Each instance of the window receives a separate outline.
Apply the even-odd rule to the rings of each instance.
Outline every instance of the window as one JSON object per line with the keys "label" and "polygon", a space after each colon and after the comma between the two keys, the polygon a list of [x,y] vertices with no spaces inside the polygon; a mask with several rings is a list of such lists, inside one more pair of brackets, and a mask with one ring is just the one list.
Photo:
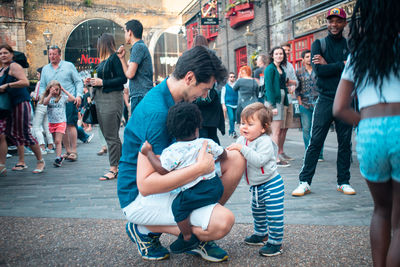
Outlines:
{"label": "window", "polygon": [[194,37],[198,35],[198,24],[196,21],[195,23],[189,24],[186,28],[187,46],[188,50],[189,49],[193,46]]}
{"label": "window", "polygon": [[235,50],[236,66],[236,72],[238,76],[239,72],[239,71],[241,67],[247,65],[247,51],[246,46],[239,48]]}
{"label": "window", "polygon": [[291,50],[290,54],[288,58],[288,61],[292,63],[296,70],[297,69],[301,67],[301,52],[308,49],[311,50],[311,45],[314,40],[314,35],[312,34],[293,40],[288,42],[291,44]]}
{"label": "window", "polygon": [[203,26],[202,27],[202,33],[207,40],[213,40],[218,34],[218,25],[205,25]]}

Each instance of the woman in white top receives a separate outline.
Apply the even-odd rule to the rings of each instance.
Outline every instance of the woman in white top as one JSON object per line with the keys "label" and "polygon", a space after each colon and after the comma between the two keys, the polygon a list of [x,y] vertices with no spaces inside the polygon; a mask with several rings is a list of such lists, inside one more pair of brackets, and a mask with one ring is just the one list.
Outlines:
{"label": "woman in white top", "polygon": [[[365,177],[374,202],[374,209],[370,229],[370,239],[374,266],[400,266],[400,123],[400,19],[400,0],[358,0],[354,8],[352,20],[350,26],[350,36],[349,43],[351,54],[348,59],[336,95],[333,110],[333,114],[347,122],[358,126],[357,137],[357,151],[361,174]],[[360,112],[357,112],[350,107],[353,93],[357,94]]]}

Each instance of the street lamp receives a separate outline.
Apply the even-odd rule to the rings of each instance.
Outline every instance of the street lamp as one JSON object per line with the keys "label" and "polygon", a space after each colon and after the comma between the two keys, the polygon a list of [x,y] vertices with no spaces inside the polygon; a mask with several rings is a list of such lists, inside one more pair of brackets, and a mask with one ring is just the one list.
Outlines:
{"label": "street lamp", "polygon": [[[47,55],[48,53],[52,38],[53,34],[54,33],[51,33],[47,28],[43,33],[43,35],[45,42],[47,46],[47,50],[44,51],[44,55]],[[50,61],[48,58],[48,62],[50,63]]]}

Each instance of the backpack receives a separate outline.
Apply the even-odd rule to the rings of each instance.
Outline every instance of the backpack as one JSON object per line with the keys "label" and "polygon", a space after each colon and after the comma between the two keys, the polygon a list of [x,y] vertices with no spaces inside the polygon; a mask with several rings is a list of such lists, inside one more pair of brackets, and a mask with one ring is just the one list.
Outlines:
{"label": "backpack", "polygon": [[29,62],[28,64],[27,58],[23,52],[15,51],[14,50],[14,54],[13,61],[14,61],[20,65],[24,68],[28,68],[29,66]]}

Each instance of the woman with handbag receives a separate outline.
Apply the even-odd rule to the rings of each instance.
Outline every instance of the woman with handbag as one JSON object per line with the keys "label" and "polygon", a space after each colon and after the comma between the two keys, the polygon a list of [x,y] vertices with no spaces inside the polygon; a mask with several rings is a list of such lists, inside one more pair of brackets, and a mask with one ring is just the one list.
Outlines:
{"label": "woman with handbag", "polygon": [[239,71],[238,79],[234,85],[233,90],[239,92],[238,97],[238,103],[236,115],[238,124],[240,123],[241,113],[244,108],[248,105],[258,101],[257,95],[258,89],[258,84],[256,80],[251,77],[251,68],[248,66],[242,66]]}
{"label": "woman with handbag", "polygon": [[[25,145],[30,147],[34,153],[37,159],[37,163],[36,167],[33,171],[33,173],[42,173],[45,167],[45,162],[43,158],[37,141],[32,135],[30,130],[31,112],[30,97],[26,87],[30,85],[22,67],[17,63],[13,61],[13,50],[8,44],[2,44],[0,47],[0,60],[1,64],[0,75],[0,79],[1,83],[0,88],[0,93],[7,92],[11,103],[11,113],[10,128],[11,132],[8,132],[7,136],[11,141],[17,145],[19,159],[17,164],[11,169],[14,171],[21,171],[27,168],[24,159],[24,147]],[[0,123],[0,175],[5,173],[5,159],[7,151],[7,144],[5,138],[6,129],[7,127],[2,119]]]}
{"label": "woman with handbag", "polygon": [[87,78],[85,82],[93,86],[97,117],[99,125],[107,143],[109,155],[110,170],[98,179],[102,181],[116,179],[118,174],[118,163],[121,155],[122,145],[119,135],[119,131],[121,122],[123,107],[123,93],[124,85],[127,81],[120,60],[116,54],[114,37],[110,34],[105,33],[99,37],[97,45],[98,54],[101,61],[96,68],[98,78]]}

